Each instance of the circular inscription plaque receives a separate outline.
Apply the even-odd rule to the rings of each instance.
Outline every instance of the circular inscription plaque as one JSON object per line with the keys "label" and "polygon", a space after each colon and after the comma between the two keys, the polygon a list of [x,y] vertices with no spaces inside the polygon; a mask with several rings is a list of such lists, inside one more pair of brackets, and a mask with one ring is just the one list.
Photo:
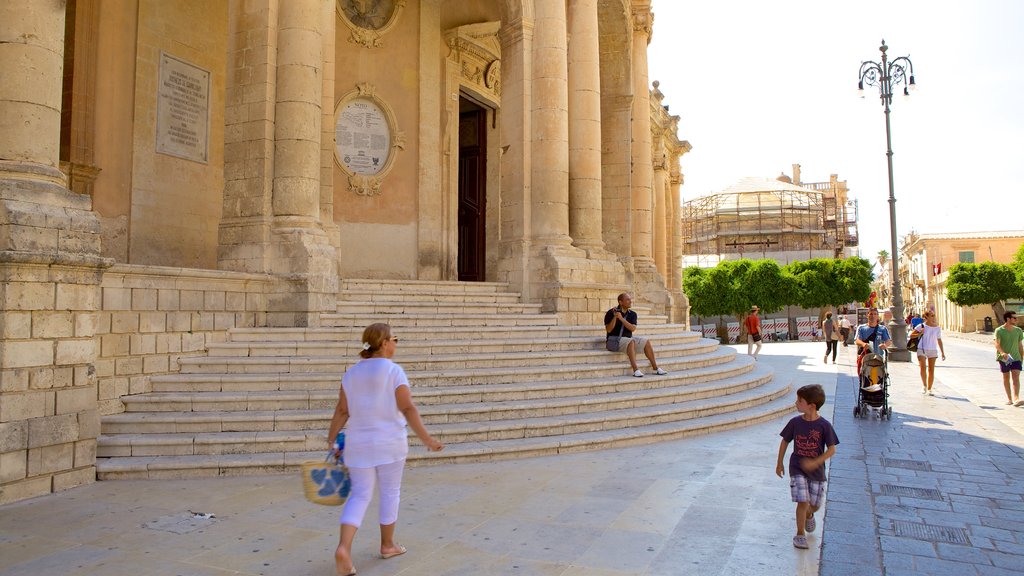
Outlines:
{"label": "circular inscription plaque", "polygon": [[391,133],[385,113],[375,102],[368,98],[356,98],[345,105],[338,115],[336,123],[336,151],[339,161],[353,174],[370,176],[378,174],[386,164],[391,146]]}

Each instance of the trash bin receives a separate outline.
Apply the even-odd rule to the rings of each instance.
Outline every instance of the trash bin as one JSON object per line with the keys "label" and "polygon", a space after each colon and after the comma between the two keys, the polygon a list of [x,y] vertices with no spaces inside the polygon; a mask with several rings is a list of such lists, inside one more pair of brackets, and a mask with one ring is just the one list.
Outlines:
{"label": "trash bin", "polygon": [[984,319],[984,331],[986,332],[990,332],[994,331],[992,318],[988,316],[987,315]]}

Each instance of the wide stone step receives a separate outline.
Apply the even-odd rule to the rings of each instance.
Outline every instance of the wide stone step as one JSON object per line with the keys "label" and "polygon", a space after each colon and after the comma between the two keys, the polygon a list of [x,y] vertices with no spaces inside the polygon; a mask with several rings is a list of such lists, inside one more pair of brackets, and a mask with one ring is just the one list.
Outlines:
{"label": "wide stone step", "polygon": [[[529,353],[489,355],[450,355],[442,357],[421,356],[405,358],[401,363],[412,385],[432,386],[520,382],[621,376],[632,372],[624,356],[601,351],[571,353]],[[180,366],[181,374],[259,374],[323,372],[335,375],[339,380],[346,369],[358,361],[358,357],[309,356],[305,357],[201,357],[182,359]],[[690,368],[729,361],[735,355],[734,350],[696,344],[681,344],[664,347],[659,365],[664,365],[666,370]]]}
{"label": "wide stone step", "polygon": [[542,304],[502,303],[438,302],[406,302],[402,301],[374,302],[339,301],[336,307],[337,314],[385,314],[389,316],[396,315],[422,315],[427,314],[450,315],[475,315],[498,314],[525,315],[540,315],[542,308]]}
{"label": "wide stone step", "polygon": [[[621,428],[552,436],[528,437],[511,440],[494,440],[449,444],[442,452],[427,452],[416,446],[409,452],[409,465],[422,465],[488,461],[577,452],[658,442],[726,430],[772,420],[793,411],[787,384],[777,399],[734,410],[700,417]],[[303,462],[323,460],[326,451],[314,449],[303,452],[286,451],[246,454],[159,456],[137,456],[97,459],[97,477],[101,480],[182,478],[296,472]],[[322,431],[312,439],[323,443]]]}
{"label": "wide stone step", "polygon": [[[404,347],[405,341],[433,341],[442,338],[454,340],[497,341],[532,339],[538,341],[562,340],[577,338],[596,338],[603,342],[603,330],[601,326],[509,326],[501,327],[479,326],[448,326],[440,335],[436,328],[408,326],[394,332],[401,338]],[[325,342],[330,341],[359,343],[364,326],[302,328],[234,328],[228,331],[230,342],[284,342],[305,341]],[[642,323],[640,334],[656,339],[660,335],[687,335],[696,339],[702,337],[699,332],[687,331],[684,325],[674,324],[652,324]]]}
{"label": "wide stone step", "polygon": [[521,303],[521,294],[514,292],[463,292],[455,293],[436,291],[426,292],[402,290],[387,290],[383,289],[375,290],[352,289],[339,292],[338,297],[339,303],[346,302],[406,302],[413,303],[417,302],[426,303],[491,303],[512,304]]}
{"label": "wide stone step", "polygon": [[449,281],[366,279],[343,279],[340,283],[340,289],[339,293],[344,294],[345,291],[377,291],[423,293],[463,294],[498,293],[510,291],[508,283],[494,282],[471,282]]}
{"label": "wide stone step", "polygon": [[[400,337],[401,358],[424,356],[433,356],[477,354],[503,354],[536,352],[605,351],[605,338],[591,336],[569,337],[560,339],[514,338],[503,340],[477,340],[473,339],[455,340],[437,338],[418,340]],[[246,357],[315,356],[356,357],[362,349],[359,340],[342,341],[280,341],[254,342],[250,341],[213,343],[208,346],[208,357]],[[662,346],[677,345],[692,345],[701,339],[696,333],[653,335],[650,339],[660,352]],[[705,340],[707,346],[717,344],[712,340]]]}
{"label": "wide stone step", "polygon": [[[644,378],[628,377],[529,382],[524,384],[470,385],[446,387],[413,388],[413,396],[423,408],[424,418],[437,411],[431,409],[431,405],[450,404],[473,404],[473,413],[491,410],[508,409],[506,405],[498,406],[493,404],[532,400],[545,401],[554,398],[579,397],[575,400],[567,400],[565,404],[596,402],[601,395],[649,390],[706,381],[749,372],[754,363],[745,357],[729,363],[722,363],[702,368],[685,370],[662,376],[652,374]],[[333,408],[337,398],[340,379],[335,379],[332,388],[313,390],[278,390],[223,392],[157,392],[134,395],[122,398],[126,413],[181,412],[215,412],[326,409]]]}
{"label": "wide stone step", "polygon": [[321,326],[356,327],[361,329],[373,323],[384,322],[394,327],[407,327],[412,326],[431,327],[518,326],[555,326],[558,322],[557,315],[532,313],[512,314],[497,314],[441,313],[393,314],[382,312],[372,313],[320,314]]}
{"label": "wide stone step", "polygon": [[[610,394],[599,399],[571,403],[548,400],[510,404],[491,411],[466,412],[461,406],[445,406],[436,415],[425,409],[420,412],[434,437],[447,444],[570,434],[598,430],[605,430],[699,417],[768,402],[788,391],[788,385],[769,382],[772,376],[770,370],[761,368],[743,376],[703,385],[682,386],[654,391]],[[98,443],[98,456],[105,457],[165,455],[248,453],[282,451],[298,451],[321,448],[326,445],[326,432],[331,412],[325,409],[319,418],[311,418],[309,427],[298,430],[255,431],[210,433],[162,433],[102,434]],[[484,417],[479,421],[465,421],[467,416]],[[418,445],[418,439],[410,433],[410,443]]]}
{"label": "wide stone step", "polygon": [[[334,395],[339,388],[343,369],[335,372],[258,373],[249,374],[235,373],[201,373],[159,375],[150,377],[154,393],[175,392],[228,392],[237,393],[269,391],[328,391]],[[451,386],[428,386],[423,383],[420,374],[408,373],[418,402],[437,403],[443,401],[443,397],[482,397],[485,393],[495,399],[511,399],[560,394],[562,388],[569,389],[573,383],[564,379],[557,381],[558,388],[553,389],[548,381],[540,380],[499,384],[475,384]],[[584,379],[577,382],[579,388],[588,388],[598,385],[631,386],[642,387],[642,383],[652,381],[635,378],[628,374],[621,374],[615,379],[606,378]],[[677,370],[685,367],[671,358],[662,358],[662,365],[674,371],[668,377],[673,379],[685,376]],[[723,361],[704,369],[716,371],[728,369]],[[736,362],[752,362],[748,358],[736,356]],[[695,373],[691,370],[684,375],[692,378]],[[143,396],[136,395],[125,399]]]}

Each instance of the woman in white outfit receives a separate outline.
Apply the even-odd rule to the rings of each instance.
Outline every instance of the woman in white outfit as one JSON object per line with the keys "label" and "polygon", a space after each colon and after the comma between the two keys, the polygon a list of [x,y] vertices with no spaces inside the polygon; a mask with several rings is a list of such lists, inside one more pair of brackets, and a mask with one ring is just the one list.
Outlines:
{"label": "woman in white outfit", "polygon": [[924,394],[931,395],[934,378],[934,374],[937,357],[941,354],[944,362],[946,358],[941,337],[941,328],[937,323],[935,311],[926,311],[924,315],[925,322],[917,327],[916,331],[921,333],[918,344],[917,357],[920,368],[920,375],[922,382]]}
{"label": "woman in white outfit", "polygon": [[351,557],[352,543],[372,497],[375,484],[379,482],[380,550],[381,557],[386,559],[405,553],[406,549],[394,542],[395,524],[397,520],[402,476],[408,449],[406,422],[430,451],[440,451],[444,446],[428,434],[412,400],[407,377],[402,368],[391,360],[396,350],[398,338],[391,335],[391,328],[388,324],[378,323],[369,326],[363,331],[361,360],[346,371],[330,426],[328,440],[332,446],[339,431],[345,426],[346,434],[343,458],[351,476],[352,488],[341,514],[339,544],[335,552],[336,570],[339,575],[350,576],[356,573]]}

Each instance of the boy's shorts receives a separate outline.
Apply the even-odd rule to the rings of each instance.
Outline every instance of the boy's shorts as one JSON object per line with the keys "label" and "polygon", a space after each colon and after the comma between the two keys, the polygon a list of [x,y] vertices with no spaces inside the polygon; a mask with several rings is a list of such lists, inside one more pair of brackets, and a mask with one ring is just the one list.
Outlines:
{"label": "boy's shorts", "polygon": [[808,502],[811,506],[820,507],[824,491],[824,482],[815,481],[809,479],[805,476],[797,474],[791,476],[791,494],[793,502]]}

